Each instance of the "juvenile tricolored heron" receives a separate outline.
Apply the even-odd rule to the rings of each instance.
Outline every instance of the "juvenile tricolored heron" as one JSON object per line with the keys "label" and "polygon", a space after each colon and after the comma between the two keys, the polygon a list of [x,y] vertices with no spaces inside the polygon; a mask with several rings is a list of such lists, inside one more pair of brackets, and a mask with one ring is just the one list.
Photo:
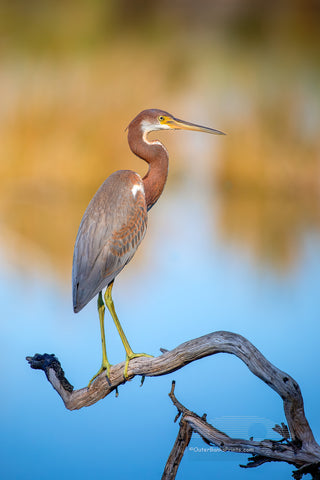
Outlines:
{"label": "juvenile tricolored heron", "polygon": [[128,126],[128,141],[131,151],[149,164],[148,172],[142,179],[139,174],[129,170],[116,171],[108,177],[98,190],[88,205],[81,222],[75,244],[73,262],[73,307],[77,314],[90,300],[98,294],[98,308],[100,323],[102,346],[102,365],[98,372],[90,381],[88,387],[98,375],[105,370],[109,378],[110,365],[107,357],[105,341],[104,320],[105,306],[102,297],[102,290],[107,286],[104,299],[118,331],[126,352],[124,375],[126,379],[129,360],[149,354],[133,352],[117,317],[112,298],[112,289],[115,278],[131,259],[135,253],[146,232],[147,224],[147,213],[160,197],[166,182],[168,171],[168,154],[166,148],[158,141],[149,141],[146,136],[152,131],[167,129],[178,129],[191,130],[221,135],[223,132],[177,119],[167,112],[156,109],[148,109],[138,114]]}

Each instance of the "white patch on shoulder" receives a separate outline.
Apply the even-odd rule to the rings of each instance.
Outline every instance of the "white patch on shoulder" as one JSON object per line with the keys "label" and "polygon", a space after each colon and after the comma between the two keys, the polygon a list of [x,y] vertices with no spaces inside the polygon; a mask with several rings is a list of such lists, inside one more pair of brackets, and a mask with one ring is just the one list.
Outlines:
{"label": "white patch on shoulder", "polygon": [[140,192],[144,193],[144,190],[142,185],[140,184],[134,184],[131,190],[134,197],[135,197],[138,191],[142,191]]}

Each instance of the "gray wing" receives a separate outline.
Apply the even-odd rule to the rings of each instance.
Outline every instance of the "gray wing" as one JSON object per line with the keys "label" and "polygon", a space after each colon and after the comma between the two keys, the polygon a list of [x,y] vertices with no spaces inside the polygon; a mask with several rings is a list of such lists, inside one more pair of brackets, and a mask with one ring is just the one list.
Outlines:
{"label": "gray wing", "polygon": [[101,186],[89,204],[80,225],[74,249],[72,281],[73,285],[73,303],[74,311],[78,312],[99,292],[111,282],[131,259],[136,251],[145,234],[147,225],[147,211],[142,180],[139,175],[131,171],[118,171],[111,175]]}

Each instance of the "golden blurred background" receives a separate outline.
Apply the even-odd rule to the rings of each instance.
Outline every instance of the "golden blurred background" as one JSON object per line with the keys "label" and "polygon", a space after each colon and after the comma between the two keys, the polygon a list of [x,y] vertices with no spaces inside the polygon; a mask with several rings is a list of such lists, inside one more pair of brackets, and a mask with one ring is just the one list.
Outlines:
{"label": "golden blurred background", "polygon": [[[287,270],[298,257],[303,234],[320,229],[319,183],[320,149],[320,3],[313,1],[197,1],[185,0],[156,2],[124,0],[22,1],[3,0],[1,4],[0,135],[0,213],[2,250],[18,264],[46,259],[57,273],[70,270],[74,240],[82,214],[91,196],[106,177],[115,169],[130,168],[142,174],[147,168],[129,152],[124,130],[132,118],[143,108],[162,108],[182,118],[226,131],[229,135],[212,154],[212,201],[218,204],[218,230],[214,234],[223,242],[241,244],[258,263],[264,262],[279,270]],[[179,144],[183,137],[162,137],[172,156],[169,189],[183,175],[185,166]]]}

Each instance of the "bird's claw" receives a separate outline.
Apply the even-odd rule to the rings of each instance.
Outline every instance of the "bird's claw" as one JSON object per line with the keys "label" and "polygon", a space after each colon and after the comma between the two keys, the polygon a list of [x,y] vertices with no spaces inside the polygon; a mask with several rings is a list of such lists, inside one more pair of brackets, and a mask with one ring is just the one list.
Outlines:
{"label": "bird's claw", "polygon": [[107,364],[102,364],[100,369],[99,370],[91,379],[88,384],[87,389],[89,389],[91,385],[94,381],[102,372],[106,371],[106,377],[109,384],[110,384],[110,370],[111,364],[109,363],[105,363]]}

